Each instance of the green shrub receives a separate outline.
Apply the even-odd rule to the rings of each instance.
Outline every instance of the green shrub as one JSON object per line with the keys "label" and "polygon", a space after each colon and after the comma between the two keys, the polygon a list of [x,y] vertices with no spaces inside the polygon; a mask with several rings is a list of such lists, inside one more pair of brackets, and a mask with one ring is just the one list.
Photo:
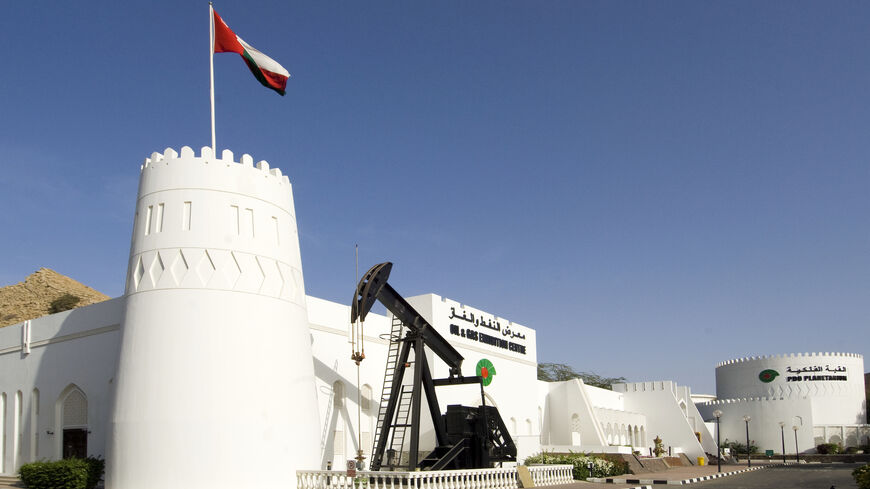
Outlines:
{"label": "green shrub", "polygon": [[749,452],[747,452],[747,446],[739,442],[734,442],[727,440],[721,444],[719,448],[729,448],[733,454],[737,454],[737,455],[750,453],[753,454],[759,453],[757,444],[756,446],[751,440],[748,448]]}
{"label": "green shrub", "polygon": [[105,463],[103,459],[89,457],[85,459],[78,459],[74,458],[50,462],[41,461],[22,465],[19,472],[20,479],[28,489],[93,489],[102,478]]}
{"label": "green shrub", "polygon": [[49,312],[52,314],[72,309],[81,301],[80,297],[67,293],[65,293],[50,303]]}
{"label": "green shrub", "polygon": [[88,463],[81,459],[68,459],[52,462],[38,462],[22,465],[19,472],[20,478],[28,489],[85,489],[88,481]]}
{"label": "green shrub", "polygon": [[842,453],[842,448],[840,444],[834,443],[825,443],[816,446],[816,449],[819,454],[837,454]]}
{"label": "green shrub", "polygon": [[870,489],[870,463],[854,470],[852,473],[853,478],[855,479],[856,483],[860,489]]}
{"label": "green shrub", "polygon": [[[524,460],[524,465],[541,464],[560,464],[573,465],[573,478],[576,480],[584,480],[589,477],[606,477],[624,474],[628,472],[628,464],[623,461],[619,464],[607,459],[617,458],[609,455],[589,455],[580,453],[554,454],[544,452],[529,457]],[[588,468],[588,463],[592,461],[592,471],[590,472]]]}
{"label": "green shrub", "polygon": [[625,474],[630,472],[630,468],[629,463],[619,456],[615,454],[597,454],[596,457],[602,458],[607,461],[613,464],[615,473],[609,475],[618,475]]}
{"label": "green shrub", "polygon": [[103,478],[105,467],[105,459],[94,457],[88,457],[84,460],[88,463],[88,479],[86,489],[94,489]]}

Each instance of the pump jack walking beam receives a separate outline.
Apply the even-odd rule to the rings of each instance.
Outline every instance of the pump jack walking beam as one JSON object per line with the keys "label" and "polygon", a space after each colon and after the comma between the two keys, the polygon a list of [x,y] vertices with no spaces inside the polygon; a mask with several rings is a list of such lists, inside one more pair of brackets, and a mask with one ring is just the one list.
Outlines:
{"label": "pump jack walking beam", "polygon": [[355,298],[352,304],[351,313],[351,323],[358,319],[363,321],[376,300],[380,302],[406,325],[412,334],[418,334],[427,346],[447,364],[450,369],[450,376],[461,376],[461,366],[464,358],[402,297],[386,282],[391,271],[392,263],[386,262],[374,266],[364,275],[357,287]]}
{"label": "pump jack walking beam", "polygon": [[[421,407],[421,392],[425,394],[438,445],[442,446],[448,443],[447,432],[441,414],[435,390],[436,385],[443,385],[481,382],[480,377],[461,378],[461,367],[463,358],[418,312],[387,283],[392,264],[386,262],[374,266],[364,275],[357,287],[351,309],[351,321],[364,320],[376,300],[380,301],[409,329],[407,334],[402,340],[402,347],[395,370],[381,430],[377,435],[376,445],[371,458],[371,470],[379,470],[386,450],[389,433],[399,400],[403,376],[413,347],[415,363],[411,407],[411,434],[408,465],[410,471],[418,466]],[[427,346],[447,364],[450,374],[449,379],[433,379],[424,350]]]}

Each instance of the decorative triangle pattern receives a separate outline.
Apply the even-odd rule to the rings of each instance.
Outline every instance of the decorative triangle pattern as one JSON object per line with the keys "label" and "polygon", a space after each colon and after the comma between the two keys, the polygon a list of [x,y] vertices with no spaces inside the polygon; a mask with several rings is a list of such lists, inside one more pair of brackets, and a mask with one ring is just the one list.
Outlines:
{"label": "decorative triangle pattern", "polygon": [[281,264],[275,261],[276,273],[279,280],[278,297],[283,297],[283,292],[286,286],[286,282],[284,274],[281,269]]}
{"label": "decorative triangle pattern", "polygon": [[143,265],[141,256],[136,259],[137,264],[135,268],[134,275],[134,285],[133,289],[134,291],[138,290],[139,285],[145,273],[144,265]]}
{"label": "decorative triangle pattern", "polygon": [[282,281],[281,275],[277,266],[276,261],[270,258],[262,257],[257,257],[257,262],[263,274],[263,279],[259,291],[260,294],[274,297],[280,296]]}
{"label": "decorative triangle pattern", "polygon": [[174,257],[171,265],[170,266],[170,273],[173,279],[174,285],[178,286],[189,268],[183,252],[182,250],[178,250]]}
{"label": "decorative triangle pattern", "polygon": [[[230,288],[235,288],[242,273],[242,269],[236,252],[230,252],[229,257],[226,261],[225,266],[223,269],[225,275],[231,284]],[[242,255],[240,252],[238,255]]]}
{"label": "decorative triangle pattern", "polygon": [[156,253],[152,262],[149,268],[149,275],[152,283],[157,284],[162,274],[165,269],[162,259],[159,252]]}
{"label": "decorative triangle pattern", "polygon": [[304,305],[304,288],[302,271],[269,257],[227,250],[191,248],[176,248],[144,252],[133,258],[135,265],[131,277],[128,293],[171,288],[198,288],[216,290],[231,290],[258,294]]}
{"label": "decorative triangle pattern", "polygon": [[208,250],[204,250],[196,267],[196,274],[200,284],[204,287],[208,284],[215,272],[215,266]]}

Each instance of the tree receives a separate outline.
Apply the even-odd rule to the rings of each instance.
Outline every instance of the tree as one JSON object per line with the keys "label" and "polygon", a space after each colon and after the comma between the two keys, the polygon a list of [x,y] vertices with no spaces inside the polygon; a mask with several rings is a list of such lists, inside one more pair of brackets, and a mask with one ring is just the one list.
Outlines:
{"label": "tree", "polygon": [[79,303],[81,299],[77,296],[67,293],[65,293],[50,303],[49,312],[52,314],[72,309]]}
{"label": "tree", "polygon": [[569,365],[557,363],[539,363],[537,369],[538,379],[551,382],[564,381],[578,378],[582,380],[585,384],[605,389],[612,390],[611,384],[626,382],[626,377],[604,377],[594,373],[576,371]]}

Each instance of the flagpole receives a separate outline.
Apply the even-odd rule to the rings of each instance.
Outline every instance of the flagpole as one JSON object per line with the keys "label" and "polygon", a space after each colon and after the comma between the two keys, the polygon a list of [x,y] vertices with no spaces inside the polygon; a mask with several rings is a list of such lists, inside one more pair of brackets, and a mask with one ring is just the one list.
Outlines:
{"label": "flagpole", "polygon": [[214,71],[213,64],[215,35],[214,28],[214,15],[212,2],[209,2],[209,8],[210,24],[209,28],[210,36],[210,96],[211,118],[211,143],[214,156],[217,157],[216,147],[215,124],[215,108],[214,85]]}

